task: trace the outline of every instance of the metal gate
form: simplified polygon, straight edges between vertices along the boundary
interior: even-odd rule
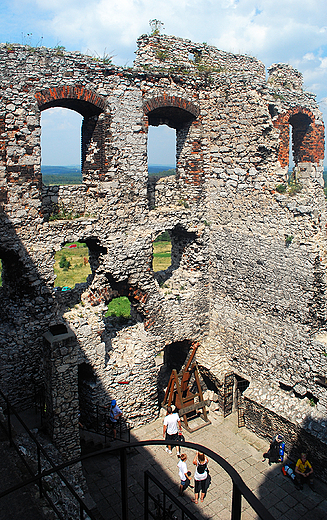
[[[249,381],[248,381],[244,379],[238,379],[236,385],[236,398],[237,402],[238,420],[238,427],[240,428],[245,426],[245,406],[244,402],[243,393],[245,390],[249,385]]]
[[[232,413],[233,405],[233,398],[234,380],[235,378],[233,373],[230,373],[225,375],[224,386],[224,401],[223,410],[224,418],[231,414]]]

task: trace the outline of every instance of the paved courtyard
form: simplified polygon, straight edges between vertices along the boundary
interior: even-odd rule
[[[239,473],[243,480],[268,509],[275,519],[292,520],[303,518],[310,520],[327,520],[327,486],[316,479],[314,492],[305,484],[303,491],[297,490],[292,481],[281,473],[282,464],[269,466],[267,462],[262,463],[262,453],[268,449],[268,443],[257,437],[245,428],[238,429],[235,414],[225,419],[218,412],[210,412],[211,425],[192,433],[184,432],[185,440],[206,446],[227,460]],[[127,457],[128,463],[128,486],[129,520],[143,520],[143,473],[147,469],[177,497],[197,518],[226,520],[230,520],[231,500],[231,479],[214,461],[208,461],[211,481],[204,503],[193,504],[191,499],[194,495],[192,489],[188,488],[184,497],[178,497],[178,486],[179,482],[177,465],[178,461],[175,448],[172,455],[167,454],[163,446],[132,449]],[[113,454],[96,456],[83,462],[84,470],[91,494],[105,520],[121,520],[120,489],[120,473],[118,456]],[[162,440],[162,417],[150,424],[131,431],[131,440]],[[242,505],[242,520],[252,520],[258,518],[250,506],[243,500]],[[196,453],[192,450],[186,449],[188,468],[194,474],[193,458]],[[153,494],[158,495],[159,490]]]

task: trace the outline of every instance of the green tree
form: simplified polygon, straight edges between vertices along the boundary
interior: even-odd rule
[[[70,261],[68,260],[67,259],[65,255],[63,255],[60,260],[59,265],[59,267],[66,271],[70,268]]]

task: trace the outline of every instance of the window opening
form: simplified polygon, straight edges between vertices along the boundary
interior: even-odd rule
[[[81,128],[83,117],[77,112],[68,108],[58,107],[54,107],[42,111],[41,116],[41,167],[43,184],[48,185],[73,185],[82,183],[81,162]]]
[[[289,125],[289,178],[291,175],[294,167],[293,148],[293,138],[292,125]]]
[[[140,290],[135,287],[129,285],[127,281],[116,282],[108,272],[106,275],[109,285],[104,292],[107,296],[106,302],[108,306],[107,311],[105,315],[106,319],[106,330],[118,330],[127,326],[133,325],[144,321],[144,318],[138,308],[140,294]]]
[[[89,275],[92,274],[89,261],[89,250],[85,242],[69,242],[63,245],[61,250],[55,253],[55,259],[54,272],[56,276],[54,287],[62,288],[62,290],[67,290],[74,287],[78,283],[85,283]]]
[[[201,51],[197,50],[193,50],[189,52],[188,57],[189,61],[194,62],[192,63],[198,64],[200,63],[202,59],[202,55]]]
[[[114,317],[128,319],[131,317],[131,304],[128,298],[124,296],[120,296],[122,297],[118,297],[111,300],[108,305],[108,309],[105,315],[107,317]]]
[[[166,124],[162,124],[159,126],[149,126],[148,137],[148,191],[149,209],[155,209],[155,190],[157,182],[160,178],[175,175],[176,171],[176,130],[167,126]]]
[[[153,243],[153,271],[156,272],[168,269],[171,264],[171,238],[168,231],[165,231],[156,238]]]
[[[160,126],[150,126],[148,133],[148,167],[149,175],[165,176],[170,174],[170,175],[175,173],[176,161],[176,130],[164,124],[160,124]]]
[[[188,232],[183,228],[177,225],[173,230],[169,230],[168,233],[171,240],[170,257],[170,265],[164,269],[156,270],[156,259],[155,254],[160,253],[157,249],[157,243],[153,242],[153,266],[154,276],[161,288],[163,288],[165,296],[170,297],[173,289],[178,289],[183,293],[186,288],[185,284],[179,283],[177,288],[173,278],[173,274],[180,266],[186,250],[190,252],[196,246],[195,241],[196,237],[194,233]],[[165,247],[167,248],[166,253],[161,253],[166,255],[165,260],[169,263],[169,243]],[[180,302],[181,298],[180,294],[175,294],[176,299]],[[159,239],[164,235],[162,234],[157,238]],[[166,236],[167,231],[163,234]]]
[[[290,134],[290,158],[292,152],[292,159],[295,167],[300,162],[306,162],[305,157],[307,152],[306,149],[309,145],[307,133],[310,131],[311,120],[306,114],[298,113],[290,117],[289,122],[290,127],[291,125]]]

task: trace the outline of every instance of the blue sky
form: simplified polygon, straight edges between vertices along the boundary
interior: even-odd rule
[[[223,50],[256,56],[268,67],[273,63],[289,63],[303,73],[305,89],[314,92],[327,122],[327,0],[130,0],[2,0],[0,7],[0,38],[2,42],[14,42],[51,47],[62,44],[68,50],[76,50],[90,54],[107,54],[114,55],[113,61],[118,65],[132,65],[137,36],[150,31],[148,21],[154,17],[164,22],[164,33],[191,39],[196,42],[206,42]],[[160,137],[154,138],[149,151],[149,162],[161,164],[160,151],[170,149],[174,133],[160,127]],[[57,117],[49,110],[45,112],[43,125],[51,132],[56,125]],[[43,161],[50,165],[52,158],[45,134],[43,144]],[[69,151],[61,153],[62,160],[67,164],[76,164],[76,160]],[[67,131],[73,127],[74,114],[71,119],[65,115]],[[164,158],[166,164],[167,153]],[[173,154],[173,149],[168,156]]]

